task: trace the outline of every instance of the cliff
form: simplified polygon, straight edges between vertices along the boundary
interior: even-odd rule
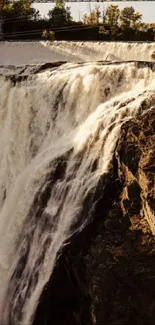
[[[155,233],[154,222],[155,203],[154,196],[155,186],[154,182],[155,162],[154,134],[155,130],[155,110],[151,109],[145,113],[141,114],[139,118],[132,119],[123,125],[114,155],[109,173],[100,183],[97,190],[102,194],[95,209],[93,222],[79,234],[70,241],[60,253],[54,272],[41,297],[33,325],[49,325],[52,321],[52,325],[96,325],[131,324],[132,320],[135,324],[154,324],[155,318],[155,239],[152,233]],[[153,99],[142,102],[142,109],[146,106],[152,108]]]

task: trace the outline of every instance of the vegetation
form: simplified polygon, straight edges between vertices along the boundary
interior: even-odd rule
[[[49,19],[53,26],[57,27],[61,27],[69,25],[73,23],[73,18],[71,16],[70,9],[69,7],[65,7],[65,5],[63,0],[57,0],[54,8],[48,12]]]
[[[32,7],[33,0],[29,0],[23,1],[25,0],[19,0],[16,2],[10,2],[7,0],[1,0],[0,3],[0,18],[7,19],[12,19],[21,20],[25,18],[29,19],[33,19],[37,20],[40,18],[39,11],[38,11]]]
[[[99,20],[101,16],[101,10],[100,12],[99,6],[96,6],[94,10],[93,9],[89,15],[87,14],[84,15],[82,19],[84,25],[97,25],[99,24]]]
[[[24,39],[22,38],[31,39],[48,39],[52,40],[57,39],[64,39],[68,40],[72,39],[79,40],[119,40],[142,41],[153,41],[155,32],[155,24],[146,24],[142,22],[142,15],[131,6],[123,8],[121,11],[117,5],[109,5],[106,11],[102,12],[98,6],[88,14],[85,14],[79,22],[74,21],[71,15],[70,8],[65,6],[64,0],[57,0],[53,9],[49,10],[47,18],[42,19],[39,13],[39,11],[33,8],[33,0],[19,0],[15,2],[10,2],[7,0],[0,0],[0,18],[2,21],[2,27],[4,39]]]

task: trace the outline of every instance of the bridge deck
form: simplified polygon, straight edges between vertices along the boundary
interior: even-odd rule
[[[103,2],[108,2],[109,0],[64,0],[64,2],[100,2],[98,3]],[[52,3],[56,2],[56,0],[34,0],[35,3]],[[8,2],[15,2],[19,0],[17,0],[11,0]],[[112,1],[118,1],[116,0],[110,0]]]

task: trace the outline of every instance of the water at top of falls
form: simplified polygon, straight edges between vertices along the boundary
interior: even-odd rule
[[[37,42],[32,42],[0,42],[0,65],[16,65],[35,64],[39,64],[47,62],[66,61],[70,62],[93,61],[99,61],[97,60],[106,61],[128,61],[132,60],[149,61],[154,61],[153,54],[155,50],[154,46],[154,42],[150,43],[144,42],[100,42],[77,42],[57,41],[51,42],[47,41]]]
[[[69,238],[76,232],[81,231],[92,218],[97,200],[96,189],[101,179],[108,173],[120,132],[122,124],[147,110],[141,103],[150,101],[148,109],[152,109],[155,102],[155,71],[154,64],[133,62],[127,63],[110,63],[112,64],[90,63],[82,64],[70,63],[63,65],[56,69],[52,68],[41,72],[26,74],[26,78],[19,82],[17,76],[17,81],[12,82],[10,69],[10,77],[0,76],[0,203],[0,324],[31,324],[41,293],[53,270],[58,252]],[[89,203],[84,206],[89,196]]]

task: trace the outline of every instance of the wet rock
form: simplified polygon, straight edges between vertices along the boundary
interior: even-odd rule
[[[113,158],[110,173],[99,182],[95,195],[96,204],[90,222],[85,229],[71,238],[69,243],[59,253],[56,266],[49,282],[44,289],[36,313],[33,325],[85,325],[129,325],[133,322],[140,325],[154,324],[155,320],[155,243],[153,220],[155,212],[155,201],[154,197],[155,179],[154,159],[155,155],[154,139],[154,129],[155,111],[151,111],[128,122],[122,127],[122,132]],[[83,212],[86,213],[91,198],[87,198]]]

